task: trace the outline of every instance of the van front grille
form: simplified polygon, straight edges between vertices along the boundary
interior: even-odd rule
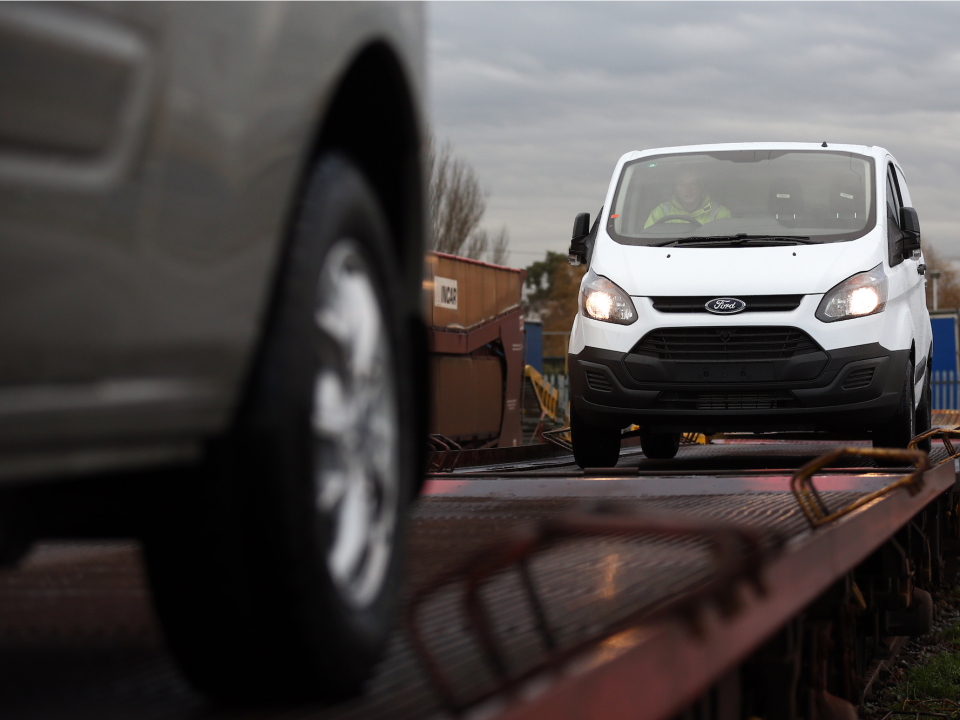
[[[634,347],[632,352],[665,360],[705,360],[728,361],[784,359],[821,350],[817,343],[801,329],[787,327],[690,327],[686,328],[662,328],[647,333]]]
[[[857,369],[851,372],[844,381],[841,386],[843,390],[851,390],[863,388],[871,384],[875,371],[874,367]]]
[[[804,295],[764,295],[762,296],[731,296],[743,301],[746,306],[741,312],[786,312],[795,310],[800,304]],[[651,298],[655,310],[666,313],[707,313],[705,305],[718,296],[663,296]]]
[[[684,392],[664,392],[657,398],[656,407],[661,409],[711,411],[736,410],[765,410],[796,407],[798,402],[788,391],[775,391],[773,392],[747,393],[706,393]]]
[[[609,381],[605,375],[599,372],[593,371],[587,371],[585,373],[588,386],[594,390],[604,392],[612,392],[612,387]]]

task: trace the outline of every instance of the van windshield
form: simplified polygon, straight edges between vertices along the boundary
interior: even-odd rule
[[[730,246],[814,243],[852,240],[863,236],[876,225],[876,212],[872,187],[874,164],[872,158],[852,153],[825,151],[752,150],[649,156],[624,165],[607,222],[607,231],[616,242],[633,245],[681,245]]]

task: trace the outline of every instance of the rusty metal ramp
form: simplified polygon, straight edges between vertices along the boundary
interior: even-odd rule
[[[718,440],[710,444],[682,444],[675,459],[666,460],[645,458],[639,447],[623,447],[617,467],[618,471],[644,475],[669,477],[683,474],[714,475],[736,475],[745,473],[779,471],[789,473],[841,444],[827,441],[780,441],[768,439]],[[548,475],[557,473],[574,476],[583,475],[571,455],[547,459],[474,467],[466,467],[443,473],[431,473],[431,477],[514,475],[518,473]],[[850,457],[839,459],[834,467],[859,472],[871,469],[884,469],[871,457]],[[949,455],[942,443],[934,442],[930,454],[931,465],[937,465]],[[853,441],[842,445],[864,448],[872,446],[868,441]]]
[[[150,606],[136,544],[42,545],[17,569],[0,572],[0,713],[6,718],[415,718],[447,716],[456,708],[485,717],[574,717],[612,717],[629,707],[637,717],[659,718],[676,710],[882,542],[919,509],[955,482],[952,463],[927,472],[919,486],[878,497],[828,525],[815,529],[793,496],[789,473],[652,477],[600,475],[515,476],[521,467],[475,478],[460,472],[432,478],[414,509],[408,556],[407,612],[363,698],[333,707],[230,709],[211,706],[182,679],[166,650]],[[819,498],[830,512],[877,493],[902,473],[862,466],[859,472],[827,472],[815,480]],[[613,682],[618,677],[646,678],[643,710],[636,710],[637,681]],[[767,462],[808,454],[792,448]]]

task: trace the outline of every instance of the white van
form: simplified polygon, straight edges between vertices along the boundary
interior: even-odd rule
[[[569,345],[573,443],[576,460],[581,467],[607,467],[617,463],[623,427],[639,425],[643,452],[651,458],[671,458],[677,453],[681,432],[827,431],[835,436],[871,438],[876,447],[901,447],[930,424],[930,374],[927,370],[932,347],[918,220],[902,170],[890,153],[879,147],[794,143],[746,143],[667,148],[627,153],[618,161],[602,209],[592,227],[586,212],[576,217],[569,262],[587,265]]]

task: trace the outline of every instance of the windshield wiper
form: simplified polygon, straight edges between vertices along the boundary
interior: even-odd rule
[[[707,236],[696,236],[676,238],[656,245],[659,246],[680,245],[700,243],[712,243],[736,246],[751,244],[781,244],[785,245],[808,244],[815,244],[808,236],[778,235],[754,235],[743,233],[739,233],[735,235]]]

